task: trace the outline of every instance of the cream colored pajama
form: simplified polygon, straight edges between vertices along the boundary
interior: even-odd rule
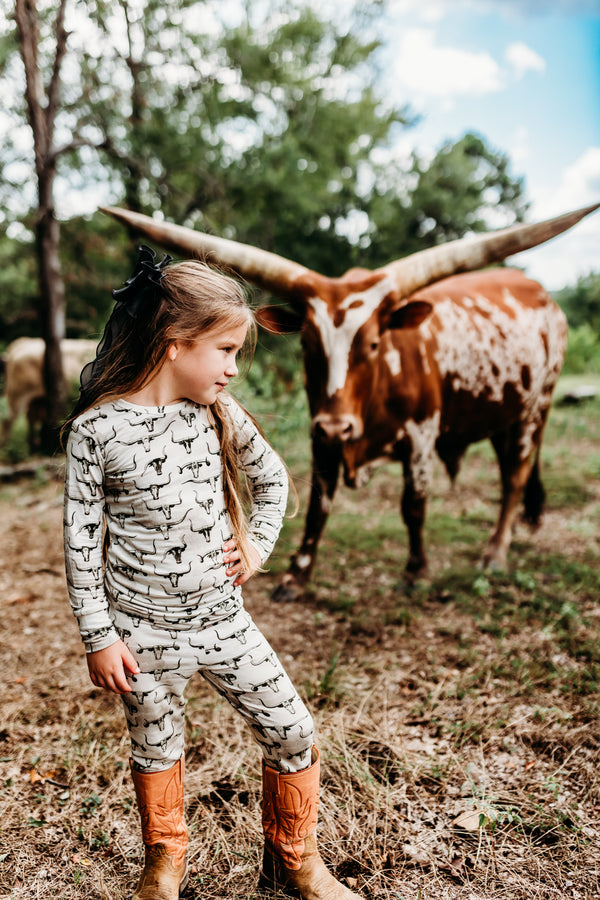
[[[161,407],[138,406],[119,399],[90,409],[74,420],[67,447],[64,520],[65,557],[69,597],[87,652],[100,651],[122,638],[136,658],[142,673],[130,678],[132,692],[123,696],[132,743],[132,756],[139,767],[148,771],[168,768],[182,755],[184,747],[184,689],[197,671],[245,717],[267,761],[282,771],[296,771],[309,765],[313,726],[310,716],[273,651],[244,609],[241,587],[235,587],[223,559],[223,544],[233,536],[223,491],[220,445],[207,408],[187,401]],[[279,458],[241,407],[230,397],[224,395],[236,437],[238,461],[250,487],[249,537],[264,563],[271,552],[281,526],[287,499],[287,474]],[[108,535],[107,556],[103,559],[104,528]]]

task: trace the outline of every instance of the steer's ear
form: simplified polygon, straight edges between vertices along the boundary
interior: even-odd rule
[[[431,303],[424,301],[412,301],[394,310],[385,324],[386,329],[394,329],[417,328],[431,313],[433,308]]]
[[[284,306],[261,306],[255,312],[255,317],[259,325],[268,332],[276,334],[284,334],[295,333],[301,331],[304,320],[302,313]]]

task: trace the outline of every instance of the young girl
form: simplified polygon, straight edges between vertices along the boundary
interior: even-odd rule
[[[69,425],[65,493],[64,540],[69,595],[86,650],[92,683],[121,695],[131,740],[131,771],[141,819],[146,861],[133,900],[176,900],[187,879],[183,784],[185,687],[197,671],[246,719],[263,753],[263,822],[265,841],[261,886],[291,891],[307,900],[347,900],[358,897],[328,873],[315,846],[320,757],[313,743],[313,721],[271,647],[243,607],[241,587],[268,557],[279,533],[287,499],[286,469],[251,419],[224,389],[237,372],[236,359],[255,323],[239,283],[197,261],[174,263],[168,255],[158,264],[152,250],[142,246],[137,267],[123,288],[113,293],[117,301],[94,360],[82,371],[81,397]],[[244,471],[251,493],[249,515],[244,517],[238,470]]]

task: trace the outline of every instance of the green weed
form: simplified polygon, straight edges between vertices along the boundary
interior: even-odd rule
[[[315,684],[308,683],[306,687],[307,698],[319,706],[333,704],[337,704],[343,695],[344,691],[340,679],[340,674],[338,667],[342,655],[341,651],[334,651],[331,655],[329,662],[326,668],[319,679]]]
[[[82,813],[85,818],[88,818],[96,816],[102,803],[102,798],[95,793],[91,793],[88,797],[84,798],[81,802],[81,807]]]

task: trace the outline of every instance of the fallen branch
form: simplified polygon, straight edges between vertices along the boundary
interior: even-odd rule
[[[37,458],[25,461],[12,465],[0,465],[0,483],[14,481],[24,478],[41,477],[45,480],[53,479],[58,481],[63,479],[64,475],[64,460],[51,457],[45,458]]]

